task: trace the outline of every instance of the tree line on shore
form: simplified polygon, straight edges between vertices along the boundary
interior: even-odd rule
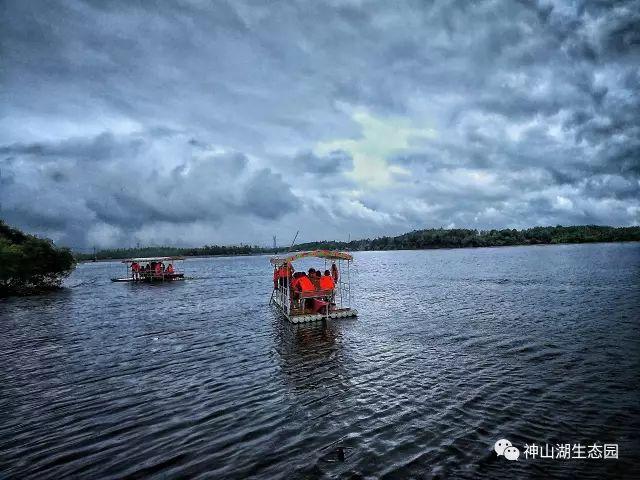
[[[27,234],[8,226],[0,219],[0,297],[16,294],[24,294],[59,288],[63,280],[74,268],[76,261],[116,259],[138,257],[231,255],[269,254],[286,252],[288,248],[268,248],[247,245],[231,246],[206,245],[202,247],[186,247],[154,246],[139,248],[100,250],[93,254],[72,253],[69,249],[56,247],[52,241]],[[456,229],[431,229],[417,230],[400,235],[358,240],[348,242],[326,241],[302,243],[295,246],[294,250],[330,249],[358,251],[451,248],[576,243],[640,241],[640,227],[614,227],[588,225],[576,226],[537,227],[521,230],[512,229],[494,230]]]
[[[8,226],[0,219],[0,297],[17,294],[25,294],[59,288],[63,280],[73,269],[75,265],[74,255],[69,249],[56,247],[50,240],[44,239],[29,235]]]
[[[459,229],[429,229],[417,230],[397,236],[386,236],[373,239],[354,240],[349,242],[327,241],[309,242],[296,245],[293,250],[307,250],[322,249],[359,251],[483,247],[525,245],[605,242],[640,241],[640,227],[614,227],[590,225],[582,226],[563,226],[536,227],[520,230],[513,229],[491,230]],[[288,250],[287,246],[278,249],[246,245],[230,246],[206,245],[202,247],[151,247],[120,249],[102,249],[93,254],[75,254],[78,260],[102,260],[140,257],[173,256],[243,255],[280,253]]]

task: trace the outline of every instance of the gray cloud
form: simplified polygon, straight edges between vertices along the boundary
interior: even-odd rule
[[[282,177],[268,168],[253,172],[245,155],[237,152],[215,152],[207,145],[195,145],[184,138],[140,134],[118,138],[112,135],[101,134],[91,139],[29,145],[14,144],[4,148],[4,152],[20,156],[21,161],[6,162],[2,176],[10,180],[2,192],[2,210],[9,220],[33,228],[58,232],[67,241],[76,244],[88,241],[93,227],[97,225],[111,232],[118,241],[123,238],[136,238],[136,232],[150,224],[172,224],[177,227],[196,222],[206,222],[218,226],[226,215],[246,215],[248,220],[254,217],[275,220],[298,208],[297,200]],[[156,156],[167,142],[171,147],[172,158],[159,160]],[[173,241],[185,242],[179,237]]]
[[[342,173],[351,171],[353,168],[353,159],[348,153],[340,150],[335,150],[324,156],[317,155],[310,151],[302,152],[294,157],[292,167],[300,171],[326,176],[327,175],[331,176]]]
[[[391,234],[428,226],[512,227],[562,223],[637,224],[640,220],[639,180],[640,170],[640,1],[569,1],[508,2],[424,1],[272,2],[267,6],[242,1],[207,3],[194,0],[165,4],[68,0],[60,3],[5,1],[0,19],[0,50],[5,67],[0,70],[0,216],[19,226],[77,246],[125,244],[134,241],[163,243],[268,242],[272,234],[288,237],[301,227],[303,240]]]

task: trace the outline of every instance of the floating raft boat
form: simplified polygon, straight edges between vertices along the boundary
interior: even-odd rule
[[[112,278],[111,281],[114,282],[136,282],[145,283],[143,282],[152,283],[150,282],[176,281],[185,280],[183,272],[177,274],[173,274],[161,276],[155,276],[140,278],[127,277],[119,278]]]
[[[160,283],[165,282],[180,281],[185,279],[184,273],[177,270],[177,264],[174,268],[175,261],[184,261],[184,257],[172,256],[167,257],[150,257],[126,259],[122,261],[126,266],[126,277],[115,278],[111,278],[111,282],[128,283]]]
[[[271,296],[270,304],[274,304],[291,323],[298,323],[353,317],[357,316],[357,310],[351,307],[350,268],[350,262],[354,259],[350,253],[325,250],[314,250],[310,251],[297,252],[285,257],[273,257],[270,261],[274,268],[274,289]],[[330,271],[333,282],[328,283],[333,288],[321,289],[316,283],[316,289],[304,291],[298,288],[297,281],[300,274],[294,274],[294,269],[292,264],[295,260],[312,257],[323,259],[325,269]],[[347,266],[342,270],[343,263]],[[346,271],[346,275],[341,274]]]

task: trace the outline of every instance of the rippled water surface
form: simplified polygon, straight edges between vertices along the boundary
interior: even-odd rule
[[[203,258],[184,262],[191,281],[158,286],[113,284],[108,279],[123,271],[119,263],[80,264],[63,291],[45,296],[4,300],[0,304],[0,478],[546,478],[639,478],[640,396],[640,243],[446,250],[355,253],[354,290],[360,317],[301,326],[289,325],[268,304],[272,276],[267,257]],[[618,443],[619,460],[505,460],[492,453],[493,442],[504,436],[522,450],[525,443]]]

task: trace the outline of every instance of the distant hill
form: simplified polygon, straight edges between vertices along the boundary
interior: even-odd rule
[[[615,227],[588,225],[578,226],[535,227],[524,230],[509,229],[497,230],[453,229],[429,229],[417,230],[397,236],[388,236],[371,239],[356,240],[349,242],[325,241],[302,243],[294,247],[295,251],[319,249],[360,251],[365,250],[396,250],[419,249],[484,247],[496,246],[577,243],[640,241],[640,227]],[[272,249],[255,246],[219,246],[213,245],[193,248],[163,247],[146,247],[142,248],[101,250],[96,253],[95,258],[99,260],[139,257],[179,255],[186,256],[227,255],[243,255],[273,253],[281,253],[289,248]],[[94,258],[93,254],[76,254],[78,260],[89,260]]]
[[[75,259],[70,250],[56,247],[51,241],[32,236],[10,227],[0,220],[0,297],[17,294],[25,294],[59,288],[63,279],[72,271],[75,265]]]

